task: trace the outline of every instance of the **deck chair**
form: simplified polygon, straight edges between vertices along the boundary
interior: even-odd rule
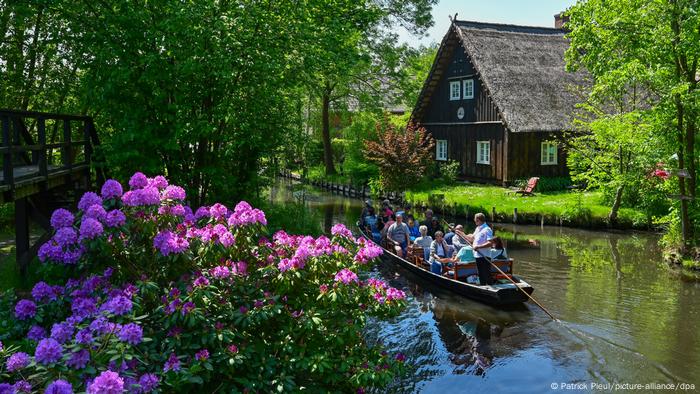
[[[528,180],[528,181],[527,185],[525,187],[515,191],[514,193],[516,194],[520,194],[523,196],[534,196],[534,191],[540,178],[538,177],[533,177]]]

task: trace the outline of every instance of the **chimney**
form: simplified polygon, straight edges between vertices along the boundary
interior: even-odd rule
[[[560,29],[564,29],[564,25],[569,21],[569,17],[568,15],[564,15],[564,12],[561,12],[554,15],[555,21],[555,28]]]

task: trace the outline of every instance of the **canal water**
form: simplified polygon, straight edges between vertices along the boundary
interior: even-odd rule
[[[560,322],[553,321],[533,303],[506,310],[491,307],[435,289],[409,273],[385,263],[378,264],[373,272],[409,294],[408,306],[401,315],[389,321],[370,321],[366,335],[371,342],[380,341],[391,350],[405,353],[413,369],[389,388],[389,392],[408,393],[516,392],[520,393],[617,391],[658,392],[676,385],[677,391],[697,392],[700,388],[700,283],[695,279],[682,276],[662,265],[657,235],[644,233],[612,233],[553,227],[495,224],[497,234],[506,240],[509,256],[515,259],[514,272],[524,277],[535,289],[534,295]],[[362,201],[316,191],[299,192],[298,185],[281,180],[272,190],[270,198],[279,203],[298,200],[302,192],[306,204],[317,213],[326,233],[334,223],[344,223],[351,229],[362,208]],[[638,390],[628,390],[636,383]]]

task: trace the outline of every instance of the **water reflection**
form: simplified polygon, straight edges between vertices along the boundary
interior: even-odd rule
[[[681,280],[676,273],[661,265],[658,237],[652,234],[595,232],[555,227],[496,225],[496,231],[506,242],[510,257],[516,258],[515,271],[535,287],[534,296],[562,321],[554,323],[532,303],[510,310],[497,309],[434,289],[409,273],[388,264],[378,264],[373,274],[383,277],[409,294],[409,305],[401,315],[390,321],[371,321],[366,332],[369,341],[381,341],[392,350],[404,352],[415,369],[390,387],[391,392],[459,393],[485,390],[501,392],[549,392],[551,382],[585,383],[590,390],[590,383],[693,383],[700,389],[700,305],[697,301],[700,285],[696,280]],[[326,231],[336,222],[352,225],[361,209],[362,201],[313,192],[307,204],[321,213]]]

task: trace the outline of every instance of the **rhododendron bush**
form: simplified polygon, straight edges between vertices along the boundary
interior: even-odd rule
[[[138,172],[130,179],[128,189],[112,179],[104,184],[99,195],[88,191],[80,200],[77,212],[57,209],[50,220],[55,233],[39,250],[39,261],[59,267],[71,277],[37,282],[29,294],[18,298],[10,291],[0,299],[0,320],[12,323],[0,326],[0,392],[98,393],[187,391],[193,389],[224,392],[251,391],[258,392],[306,390],[315,391],[355,391],[388,383],[402,367],[403,358],[366,345],[361,332],[368,316],[390,317],[403,307],[405,293],[363,273],[382,250],[354,236],[344,225],[333,226],[330,238],[290,235],[280,231],[267,238],[265,213],[242,201],[232,209],[220,204],[192,209],[186,205],[185,191],[160,175],[151,179]]]

